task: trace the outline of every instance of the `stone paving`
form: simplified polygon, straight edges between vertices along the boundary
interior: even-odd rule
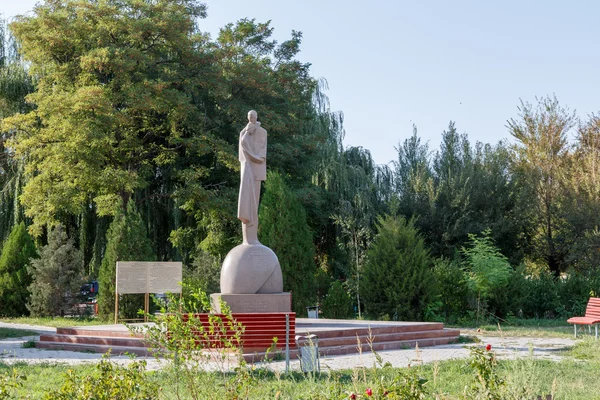
[[[511,359],[531,356],[539,358],[557,361],[562,360],[562,352],[575,344],[575,339],[563,338],[495,337],[476,334],[481,343],[468,343],[411,349],[384,351],[378,353],[382,358],[384,363],[389,363],[395,367],[404,367],[421,363],[430,363],[452,359],[464,359],[469,356],[469,346],[483,346],[491,343],[493,349],[500,358]],[[27,348],[22,347],[24,343],[36,339],[36,336],[0,340],[0,361],[7,363],[21,362],[30,363],[62,363],[71,365],[84,363],[97,362],[101,359],[102,354]],[[321,371],[358,368],[363,367],[370,368],[376,364],[375,356],[369,352],[364,353],[320,358]],[[51,333],[56,332],[54,328],[0,322],[0,327],[6,327],[35,330],[39,333]],[[272,361],[267,364],[268,368],[278,371],[285,371],[285,361]],[[234,367],[234,362],[225,365],[217,363],[207,363],[207,369],[213,370]],[[147,360],[149,369],[161,368],[162,362],[150,357]],[[110,358],[120,363],[127,363],[131,359],[126,356],[114,356]],[[290,370],[300,370],[300,364],[298,360],[290,360]]]

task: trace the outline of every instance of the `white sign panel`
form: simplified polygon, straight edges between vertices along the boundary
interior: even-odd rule
[[[117,262],[116,275],[116,293],[121,294],[150,293],[181,293],[182,269],[182,262]]]
[[[182,262],[157,262],[155,263],[149,263],[148,268],[148,293],[164,293],[168,292],[173,293],[181,293],[182,271]]]

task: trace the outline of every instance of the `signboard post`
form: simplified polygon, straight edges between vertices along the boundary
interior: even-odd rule
[[[123,262],[119,261],[116,265],[115,311],[115,324],[118,324],[118,296],[121,294],[145,294],[144,307],[145,312],[144,321],[146,322],[149,309],[149,297],[150,293],[182,293],[182,262]]]

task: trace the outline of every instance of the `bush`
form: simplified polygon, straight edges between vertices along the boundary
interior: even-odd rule
[[[444,315],[444,319],[449,323],[456,323],[458,319],[464,316],[468,309],[471,293],[468,286],[467,277],[459,262],[441,258],[435,261],[433,271],[439,298],[442,303],[442,311]]]
[[[72,306],[75,301],[78,290],[82,283],[81,273],[83,266],[83,257],[82,252],[75,248],[73,240],[68,238],[63,225],[58,225],[49,233],[48,244],[40,249],[40,258],[32,260],[29,269],[34,281],[29,287],[31,296],[28,308],[33,316],[52,316],[63,314]]]
[[[67,373],[66,380],[59,390],[47,394],[44,399],[51,400],[142,400],[159,398],[160,388],[150,380],[146,369],[147,361],[132,361],[128,366],[124,367],[112,362],[108,358],[104,358],[97,366],[98,374],[81,376],[71,370]]]
[[[155,261],[155,256],[146,229],[140,215],[135,208],[133,201],[129,201],[126,210],[119,207],[107,233],[107,246],[101,266],[99,276],[99,288],[98,297],[99,313],[101,317],[112,319],[114,314],[116,275],[116,261]],[[143,295],[128,295],[119,302],[119,313],[128,318],[132,318],[136,316],[139,309],[143,307]]]
[[[340,281],[334,281],[331,285],[322,305],[323,314],[325,318],[343,319],[353,317],[352,300]]]
[[[0,315],[10,317],[16,317],[24,315],[28,313],[26,305],[29,300],[29,293],[28,288],[31,283],[32,279],[27,269],[30,260],[37,257],[36,249],[33,240],[26,230],[25,224],[23,222],[14,226],[7,240],[5,241],[0,258]]]
[[[220,276],[221,264],[217,258],[205,252],[200,251],[193,260],[191,268],[185,266],[183,272],[183,298],[188,297],[192,292],[199,291],[207,293],[215,293],[219,292],[220,286]]]
[[[560,299],[558,293],[558,283],[555,279],[553,274],[548,270],[540,272],[538,277],[533,276],[528,279],[529,284],[525,298],[523,309],[523,315],[528,318],[553,318],[557,316],[557,310],[561,309]]]
[[[378,219],[378,232],[373,243],[367,253],[367,260],[364,266],[361,285],[361,291],[366,313],[379,318],[391,318],[395,320],[421,320],[426,306],[435,297],[434,278],[431,268],[431,260],[423,239],[418,232],[413,223],[400,216],[388,216]]]

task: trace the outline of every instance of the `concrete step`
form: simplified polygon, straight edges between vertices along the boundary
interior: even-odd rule
[[[63,343],[87,345],[112,346],[113,347],[148,347],[147,343],[141,338],[131,337],[127,338],[121,337],[109,337],[87,336],[76,335],[58,334],[53,335],[40,335],[39,343]]]
[[[36,348],[40,348],[58,350],[62,350],[93,353],[100,353],[104,354],[110,351],[112,355],[119,355],[134,354],[138,356],[153,356],[152,352],[145,348],[132,346],[133,347],[115,346],[94,344],[78,343],[74,343],[39,341],[36,344]]]
[[[454,333],[447,333],[448,336],[427,339],[399,340],[395,341],[374,343],[371,345],[367,343],[361,343],[361,352],[366,353],[373,351],[384,351],[404,349],[415,348],[417,344],[421,347],[438,346],[458,342],[459,335],[454,336]],[[357,342],[353,345],[334,345],[325,347],[319,346],[319,353],[320,357],[354,354],[359,354]],[[268,355],[264,352],[244,353],[244,359],[248,362],[257,362],[264,361],[265,358],[272,359],[281,359],[285,357],[285,350],[278,349],[276,352],[270,352]],[[299,349],[290,349],[290,359],[298,358]]]

